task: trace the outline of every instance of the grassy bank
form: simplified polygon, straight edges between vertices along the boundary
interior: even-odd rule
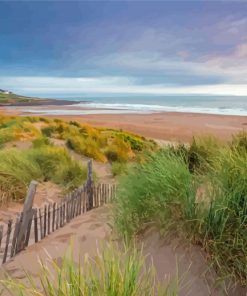
[[[100,128],[95,128],[89,125],[84,124],[84,125],[74,121],[67,122],[57,119],[54,120],[40,117],[12,117],[0,116],[0,147],[4,148],[4,145],[11,142],[20,141],[33,140],[42,136],[48,138],[61,140],[65,141],[67,147],[82,155],[87,156],[102,162],[113,161],[124,162],[133,160],[143,152],[157,148],[155,144],[152,140],[147,140],[144,138],[137,135],[119,130],[115,130]]]
[[[247,158],[247,137],[246,133],[241,133],[229,143],[220,143],[216,140],[211,138],[195,138],[189,148],[179,144],[177,147],[169,147],[152,155],[147,162],[137,165],[121,180],[115,206],[115,223],[118,229],[124,236],[131,237],[141,231],[151,223],[155,224],[163,235],[172,233],[190,239],[193,243],[201,245],[209,255],[212,263],[221,276],[230,277],[244,285],[247,285]]]
[[[76,161],[75,161],[71,152],[73,151],[80,155],[92,158],[100,162],[110,162],[114,169],[114,176],[122,173],[128,162],[135,161],[139,161],[147,151],[156,149],[155,143],[139,136],[118,130],[114,130],[95,128],[88,125],[82,125],[74,121],[67,122],[56,119],[54,120],[41,117],[14,117],[0,116],[0,200],[4,195],[4,200],[18,200],[23,199],[27,187],[32,179],[40,181],[51,181],[59,185],[65,190],[71,190],[83,183],[86,177],[86,169]]]
[[[0,91],[0,104],[4,105],[16,103],[22,103],[31,102],[32,100],[32,98],[27,98],[29,97],[22,96],[12,93],[7,94],[5,93],[1,93]]]
[[[79,186],[86,180],[87,174],[86,167],[81,166],[79,163],[72,159],[66,150],[60,147],[46,146],[38,148],[31,148],[25,151],[19,151],[16,149],[0,150],[0,193],[5,194],[5,200],[20,200],[24,198],[27,187],[30,183],[30,181],[34,179],[41,182],[46,181],[51,181],[59,185],[66,190],[71,190]]]

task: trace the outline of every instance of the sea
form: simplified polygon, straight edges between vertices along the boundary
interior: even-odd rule
[[[34,113],[56,115],[76,115],[99,114],[116,114],[133,113],[144,114],[162,112],[182,112],[223,115],[230,115],[247,116],[247,96],[174,96],[144,97],[146,96],[138,97],[89,97],[72,97],[68,96],[62,98],[70,101],[78,101],[78,103],[68,106],[68,108],[62,108],[59,106],[51,108],[46,108],[32,107],[30,110],[27,106],[24,111]]]

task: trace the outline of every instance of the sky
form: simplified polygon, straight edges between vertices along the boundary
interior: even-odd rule
[[[247,1],[185,1],[96,1],[75,2],[45,1],[10,1],[0,2],[0,88],[12,90],[18,94],[56,97],[69,96],[142,95],[226,95],[247,96]]]

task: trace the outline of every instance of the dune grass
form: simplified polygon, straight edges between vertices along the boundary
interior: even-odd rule
[[[10,199],[18,200],[23,198],[25,190],[31,179],[35,179],[43,181],[49,180],[58,184],[67,190],[73,189],[77,186],[82,184],[85,179],[86,173],[85,169],[83,168],[69,157],[69,150],[74,150],[77,153],[101,162],[118,162],[115,166],[117,172],[118,163],[125,163],[131,160],[137,161],[142,154],[157,148],[154,143],[136,135],[117,130],[95,128],[91,126],[73,121],[68,122],[57,119],[50,119],[42,117],[28,116],[29,117],[0,116],[0,150],[1,154],[0,165],[0,195]],[[32,142],[32,148],[23,151],[9,150],[6,145],[8,143],[18,147],[19,142]],[[63,140],[69,149],[68,151],[54,144],[54,139]]]
[[[222,277],[229,277],[247,286],[247,150],[245,145],[246,134],[242,133],[227,144],[220,144],[217,140],[209,139],[194,139],[190,147],[180,146],[167,148],[154,154],[143,164],[138,164],[125,176],[121,179],[114,209],[115,226],[125,236],[130,237],[142,230],[151,223],[155,224],[162,233],[166,234],[171,231],[190,239],[193,243],[201,245],[209,254],[213,265]]]
[[[61,147],[45,146],[37,148],[32,148],[25,151],[19,151],[15,149],[5,149],[0,152],[0,194],[6,196],[8,200],[19,200],[24,198],[27,186],[29,185],[30,181],[34,179],[40,181],[52,181],[62,186],[66,190],[71,190],[80,185],[85,181],[87,173],[86,169],[73,160],[65,149]]]
[[[27,275],[27,283],[10,277],[0,282],[4,287],[8,289],[12,295],[19,296],[23,295],[72,296],[99,296],[103,295],[110,296],[152,296],[156,295],[169,296],[177,296],[181,285],[179,278],[167,280],[165,284],[161,284],[156,277],[154,268],[152,264],[147,265],[142,250],[138,250],[137,247],[124,247],[121,249],[117,246],[112,244],[106,245],[97,252],[96,256],[92,257],[85,255],[83,260],[76,264],[72,257],[72,253],[65,256],[59,264],[51,260],[45,263],[41,263],[41,271],[39,277],[35,279],[31,276]]]
[[[211,172],[210,177],[211,188],[207,193],[210,198],[210,205],[205,213],[205,217],[203,221],[203,235],[204,233],[203,244],[206,249],[211,255],[216,268],[226,275],[230,274],[240,281],[243,285],[247,285],[247,153],[240,152],[237,150],[227,150],[221,152],[218,159],[219,167]]]
[[[128,167],[126,163],[118,162],[113,162],[112,165],[112,172],[113,176],[119,176],[125,174],[129,173],[128,172]]]
[[[157,146],[155,143],[137,135],[117,130],[97,128],[85,124],[83,125],[74,121],[67,122],[57,119],[49,119],[41,117],[35,117],[31,116],[27,117],[16,117],[0,116],[0,148],[4,148],[4,144],[8,142],[28,140],[34,141],[34,145],[40,145],[39,141],[44,140],[48,141],[48,138],[54,138],[64,140],[69,148],[80,154],[102,162],[111,161],[118,161],[125,162],[134,159],[141,153],[155,149]]]
[[[167,150],[163,150],[156,153],[155,155],[149,156],[147,162],[134,166],[129,173],[120,180],[120,184],[116,201],[115,212],[115,221],[118,229],[127,236],[131,236],[144,227],[147,223],[154,222],[158,223],[161,228],[171,229],[178,226],[180,221],[188,220],[189,221],[195,219],[196,211],[195,205],[196,193],[196,184],[194,176],[190,174],[189,170],[182,158],[175,155]]]
[[[107,159],[106,158],[104,154],[99,149],[96,141],[90,138],[88,138],[84,139],[78,136],[73,136],[75,137],[70,137],[68,138],[66,143],[68,148],[72,149],[73,150],[79,154],[89,157],[94,158],[94,159],[102,162],[106,162]]]

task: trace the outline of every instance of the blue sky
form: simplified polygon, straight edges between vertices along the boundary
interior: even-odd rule
[[[118,94],[129,95],[168,95],[173,94],[180,95],[247,95],[247,2],[215,1],[176,1],[170,2],[146,1],[70,2],[26,2],[14,2],[0,2],[0,88],[6,88],[22,94],[44,96],[114,95]]]

